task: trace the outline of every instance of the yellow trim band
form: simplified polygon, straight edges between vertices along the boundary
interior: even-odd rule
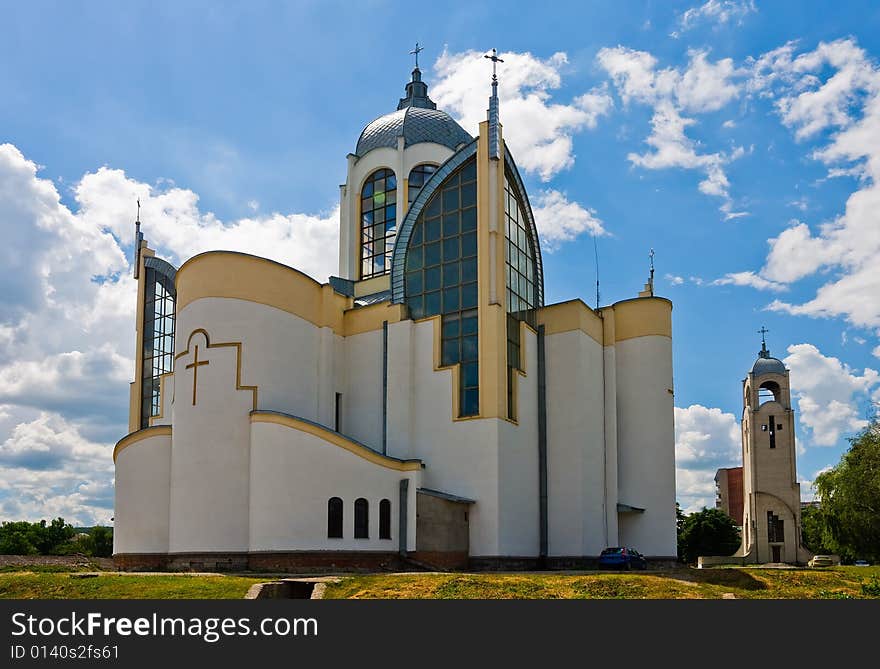
[[[167,425],[160,425],[142,429],[127,435],[117,442],[113,451],[113,460],[115,464],[118,455],[122,450],[147,439],[160,436],[172,436],[172,427]]]
[[[376,452],[363,445],[327,428],[293,416],[271,412],[259,412],[255,411],[250,414],[251,423],[269,423],[291,428],[312,435],[352,453],[372,463],[397,471],[420,471],[423,466],[421,460],[401,460],[389,457]]]

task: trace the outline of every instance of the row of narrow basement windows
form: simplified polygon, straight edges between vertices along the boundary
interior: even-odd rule
[[[328,538],[344,538],[344,501],[338,497],[333,497],[328,500]],[[369,501],[364,498],[357,498],[354,503],[354,539],[369,539]],[[391,502],[387,499],[382,499],[379,503],[379,539],[391,539]]]

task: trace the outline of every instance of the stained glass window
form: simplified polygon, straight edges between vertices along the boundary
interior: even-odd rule
[[[365,183],[361,193],[361,278],[366,279],[390,272],[391,259],[396,231],[396,205],[397,187],[395,173],[388,169],[379,169],[372,173]]]
[[[505,255],[506,263],[507,332],[508,402],[508,417],[516,420],[516,403],[513,389],[517,379],[517,373],[521,368],[520,322],[524,321],[535,327],[536,321],[537,292],[536,288],[537,276],[535,242],[532,238],[523,206],[511,186],[510,180],[505,178],[505,209],[506,237]]]
[[[174,278],[153,267],[147,266],[145,270],[145,297],[143,321],[143,352],[141,411],[141,428],[150,427],[149,419],[160,414],[160,376],[173,371],[175,324],[175,295]]]
[[[411,317],[417,319],[442,314],[441,358],[443,366],[460,364],[459,408],[461,417],[479,414],[479,373],[478,366],[476,162],[472,159],[447,178],[427,202],[412,230],[405,265],[405,294]]]
[[[408,206],[412,204],[424,185],[433,173],[437,170],[437,166],[429,164],[424,164],[414,167],[411,171],[408,180]]]

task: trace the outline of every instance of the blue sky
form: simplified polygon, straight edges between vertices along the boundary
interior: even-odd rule
[[[737,464],[741,383],[760,347],[759,327],[769,327],[768,345],[792,370],[799,444],[798,467],[805,495],[816,472],[836,462],[880,394],[880,285],[874,271],[880,251],[880,10],[871,2],[824,3],[696,0],[683,2],[546,3],[178,3],[21,3],[0,7],[0,228],[6,241],[0,299],[0,519],[61,515],[82,522],[106,522],[112,514],[112,445],[126,430],[128,381],[132,377],[134,284],[129,275],[133,200],[142,197],[146,236],[175,263],[208,248],[237,248],[297,265],[321,279],[334,270],[335,210],[346,164],[364,124],[395,107],[413,64],[408,52],[417,40],[425,47],[420,63],[432,97],[472,132],[485,113],[490,68],[480,54],[496,46],[506,60],[499,70],[503,129],[526,180],[543,238],[547,302],[579,297],[593,304],[595,280],[591,232],[599,235],[602,304],[634,296],[647,278],[649,248],[655,248],[657,292],[672,299],[679,498],[689,510],[712,502],[714,468]]]

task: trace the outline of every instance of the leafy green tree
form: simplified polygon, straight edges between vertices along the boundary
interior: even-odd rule
[[[92,555],[98,557],[111,557],[113,550],[113,532],[112,528],[103,526],[96,526],[91,530],[90,537],[92,541]]]
[[[24,521],[16,521],[14,522],[3,522],[0,526],[0,554],[30,555],[39,553],[38,545],[38,538],[35,533],[31,523]]]
[[[868,427],[855,437],[850,439],[851,446],[835,467],[817,476],[815,483],[817,494],[821,501],[819,518],[822,530],[822,542],[832,552],[840,554],[843,559],[866,558],[875,561],[880,560],[880,421],[875,418]]]
[[[723,511],[719,509],[709,509],[705,507],[700,511],[688,515],[682,524],[679,540],[679,557],[690,563],[695,562],[698,556],[725,556],[733,554],[740,547],[740,538],[739,531],[731,518]]]
[[[807,506],[801,510],[801,528],[802,542],[804,546],[814,553],[819,554],[826,554],[835,552],[825,546],[823,537],[824,527],[824,523],[821,510],[813,506]]]
[[[681,538],[683,526],[687,516],[682,510],[679,503],[677,501],[675,506],[676,510],[677,541],[677,546],[679,559],[683,559],[682,546]]]

